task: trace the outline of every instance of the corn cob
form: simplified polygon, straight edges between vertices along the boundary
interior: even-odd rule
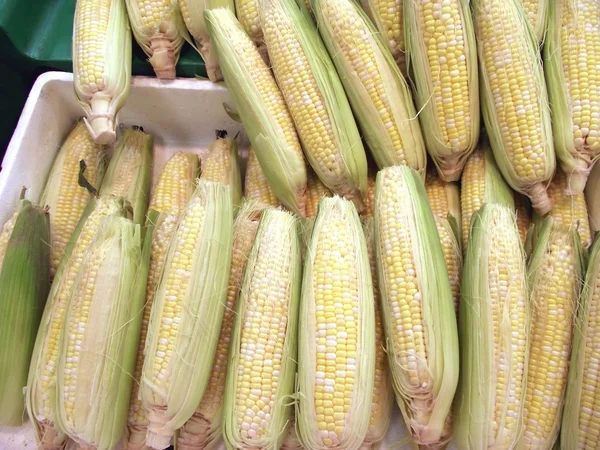
[[[142,246],[140,226],[123,217],[109,217],[102,220],[97,234],[83,256],[81,266],[73,283],[60,340],[59,357],[57,369],[57,402],[55,406],[57,426],[84,449],[110,450],[119,442],[125,429],[132,382],[131,372],[134,368],[143,304],[143,288],[146,284],[147,262],[141,259]]]
[[[468,159],[464,169],[461,181],[462,248],[465,253],[471,226],[472,215],[487,203],[498,203],[514,210],[514,200],[512,192],[506,183],[499,171],[488,143],[483,143],[480,147],[474,151]]]
[[[245,202],[234,223],[233,239],[232,262],[227,291],[227,300],[216,352],[212,365],[212,370],[209,383],[201,402],[195,413],[186,423],[179,433],[177,444],[177,450],[196,450],[217,448],[222,442],[222,410],[228,364],[228,355],[234,327],[238,296],[241,291],[243,277],[253,244],[255,240],[261,214],[265,206],[255,201]]]
[[[376,365],[375,356],[375,339],[374,298],[366,242],[359,217],[353,204],[338,197],[321,199],[304,264],[299,330],[298,400],[296,412],[298,435],[303,447],[308,449],[329,448],[356,450],[362,445],[369,427]]]
[[[585,198],[588,209],[591,230],[595,233],[600,229],[600,164],[595,164],[586,185],[585,194]]]
[[[21,200],[17,210],[4,226],[0,234],[0,378],[0,426],[20,426],[25,418],[23,388],[27,382],[27,375],[36,334],[44,304],[50,285],[50,249],[48,245],[50,235],[48,213],[27,200]]]
[[[479,93],[477,53],[469,2],[464,0],[437,0],[429,2],[408,1],[405,6],[404,13],[406,29],[406,58],[413,82],[416,105],[420,112],[421,126],[427,131],[424,135],[427,149],[443,181],[458,181],[466,160],[477,144],[480,130]]]
[[[261,20],[261,12],[262,2],[258,0],[234,0],[235,6],[235,13],[242,29],[251,39],[258,50],[260,56],[266,64],[269,64],[269,56],[267,52],[267,48],[265,43]]]
[[[407,427],[417,445],[434,447],[442,446],[450,440],[449,417],[458,379],[458,337],[450,283],[434,218],[429,206],[423,182],[415,171],[405,166],[397,166],[381,170],[377,176],[375,207],[375,245],[384,324],[388,345],[387,351],[394,390]]]
[[[592,241],[587,207],[583,193],[572,195],[567,195],[568,185],[568,178],[562,170],[557,170],[556,174],[548,188],[548,192],[553,203],[553,207],[549,214],[556,222],[575,228],[579,233],[583,246],[586,248],[590,246]],[[539,216],[536,216],[536,222],[540,221]]]
[[[267,65],[262,61],[258,52],[231,12],[226,9],[220,8],[205,12],[209,30],[220,61],[223,73],[245,129],[264,173],[272,190],[284,206],[296,214],[304,215],[304,195],[306,187],[306,168],[302,151],[294,125],[281,93]]]
[[[516,449],[523,430],[523,411],[527,374],[530,319],[525,260],[513,211],[505,206],[489,203],[475,213],[464,264],[459,321],[461,339],[461,374],[455,407],[454,440],[460,450],[503,449]]]
[[[401,164],[405,164],[425,175],[426,157],[422,134],[409,89],[397,66],[383,41],[366,15],[358,5],[350,0],[315,0],[313,4],[319,31],[337,69],[366,142],[379,168]]]
[[[548,31],[544,47],[544,58],[548,88],[550,99],[556,153],[562,168],[568,176],[569,180],[568,184],[570,193],[582,193],[593,163],[600,157],[600,75],[598,71],[598,61],[600,61],[600,9],[596,0],[554,0],[549,3]]]
[[[92,186],[99,187],[105,171],[105,148],[94,143],[83,121],[79,121],[68,135],[60,150],[54,162],[47,182],[41,197],[40,204],[47,207],[50,212],[51,252],[51,274],[54,275],[71,236],[90,198],[90,194],[88,190],[78,184],[78,175],[80,171],[80,161],[84,161],[86,168],[84,175],[87,180]]]
[[[224,310],[231,257],[232,233],[232,211],[230,187],[219,183],[201,180],[180,219],[171,242],[153,302],[145,348],[145,357],[140,385],[142,403],[148,414],[146,445],[156,449],[162,449],[168,446],[172,436],[191,417],[201,401],[208,383]]]
[[[208,1],[188,0],[178,0],[179,7],[182,13],[187,28],[194,39],[197,48],[205,64],[206,71],[208,76],[211,81],[215,82],[223,79],[218,60],[216,55],[212,47],[211,39],[206,24],[204,16],[204,11],[208,9],[221,8],[227,8],[234,12],[235,5],[233,0],[212,0]]]
[[[460,192],[457,184],[443,182],[434,171],[429,170],[426,179],[425,188],[434,217],[441,244],[450,282],[455,310],[457,314],[460,297],[460,289],[462,262],[462,252],[460,238],[461,222],[460,199]]]
[[[223,407],[223,434],[227,449],[279,448],[286,435],[293,404],[289,398],[294,391],[297,345],[296,330],[301,269],[300,246],[297,220],[290,214],[279,210],[269,209],[263,213],[249,258],[242,285],[232,337]]]
[[[531,292],[532,319],[530,343],[530,354],[525,402],[524,423],[524,449],[551,449],[557,439],[561,421],[562,407],[566,385],[574,316],[578,300],[580,283],[583,274],[579,254],[579,240],[574,231],[555,223],[551,218],[547,218],[542,225],[540,234],[528,266],[528,276]]]
[[[371,20],[387,45],[391,53],[403,76],[406,77],[405,44],[404,40],[403,19],[403,0],[361,0],[360,4]]]
[[[306,217],[312,219],[316,217],[319,201],[325,197],[331,197],[333,194],[320,180],[315,173],[310,170],[308,172],[306,199]]]
[[[194,184],[198,171],[198,159],[195,154],[178,152],[168,160],[159,177],[150,203],[147,221],[147,228],[154,227],[151,237],[151,252],[149,262],[148,277],[146,289],[144,311],[142,319],[136,365],[134,374],[135,382],[133,386],[128,419],[128,435],[127,450],[143,450],[145,446],[146,429],[148,424],[147,414],[143,408],[139,394],[139,381],[141,377],[144,359],[144,350],[152,304],[169,246],[179,218],[194,190]]]
[[[210,147],[208,154],[202,162],[202,171],[201,178],[210,181],[219,182],[230,186],[232,197],[232,204],[235,211],[240,207],[242,199],[242,183],[237,144],[235,140],[227,137],[227,132],[223,130],[217,130],[216,134],[217,138]]]
[[[546,32],[546,21],[547,19],[549,6],[552,2],[552,0],[520,0],[526,13],[529,23],[532,27],[537,39],[540,44],[544,39],[544,35]]]
[[[551,126],[550,113],[537,40],[518,0],[474,0],[473,7],[475,30],[478,46],[482,85],[482,111],[485,125],[497,164],[508,184],[515,190],[529,197],[535,210],[544,216],[552,207],[545,187],[553,175],[556,165]]]
[[[36,339],[27,382],[26,402],[28,415],[34,426],[38,443],[43,448],[51,448],[60,447],[64,443],[65,433],[54,426],[56,418],[54,409],[59,353],[59,341],[69,301],[72,295],[74,281],[79,273],[84,255],[98,232],[101,220],[108,216],[123,216],[126,212],[122,199],[110,196],[102,198],[91,198],[71,238],[60,263],[48,297]]]
[[[375,379],[369,427],[361,448],[362,450],[370,449],[377,450],[385,437],[390,424],[394,402],[393,390],[389,372],[386,350],[386,346],[381,311],[381,300],[377,280],[377,272],[375,252],[374,221],[372,217],[367,217],[363,224],[369,259],[374,296],[375,326]]]
[[[142,128],[135,127],[130,129],[123,129],[116,148],[107,169],[106,174],[99,192],[100,197],[110,195],[124,198],[130,204],[133,211],[133,221],[140,225],[144,223],[148,202],[152,173],[153,143],[153,137],[145,133]]]
[[[592,246],[588,266],[578,307],[574,331],[561,430],[561,449],[568,450],[597,448],[600,431],[598,416],[600,401],[600,390],[598,386],[598,354],[600,350],[600,322],[598,313],[600,297],[600,238],[596,237]]]
[[[376,172],[370,169],[368,176],[367,195],[365,203],[365,208],[362,212],[363,217],[369,217],[373,216],[374,212],[375,191],[376,177]]]
[[[132,31],[137,42],[149,59],[157,77],[161,79],[174,79],[176,75],[176,66],[182,46],[188,37],[184,22],[180,11],[171,0],[125,0]]]
[[[280,206],[280,203],[270,187],[267,179],[261,168],[253,148],[251,147],[248,152],[245,180],[244,193],[246,198],[258,200],[268,206],[271,206],[276,208]]]
[[[358,209],[362,210],[367,188],[367,161],[360,135],[338,74],[316,29],[310,19],[300,11],[294,0],[264,0],[262,7],[262,21],[265,41],[274,73],[295,124],[308,161],[319,178],[332,192],[355,202]]]
[[[520,194],[515,192],[513,198],[514,196],[514,201],[516,212],[517,225],[522,243],[525,245],[527,240],[529,230],[531,222],[531,216],[528,202],[526,197]]]
[[[116,135],[117,115],[128,97],[131,78],[131,37],[125,5],[122,0],[77,0],[74,20],[72,45],[73,79],[75,94],[86,115],[84,121],[94,141],[99,144],[110,144],[115,141]]]

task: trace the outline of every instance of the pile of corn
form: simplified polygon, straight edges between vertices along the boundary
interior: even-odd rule
[[[85,111],[59,152],[38,205],[23,199],[0,235],[0,425],[19,425],[27,412],[41,448],[125,449],[219,449],[377,449],[384,444],[395,402],[416,448],[505,449],[597,448],[600,437],[600,237],[600,169],[591,170],[600,153],[600,10],[599,0],[431,0],[427,1],[339,0],[215,0],[207,1],[77,0],[73,45],[75,92]],[[244,166],[235,140],[222,130],[203,157],[179,152],[169,158],[152,186],[153,138],[140,128],[118,129],[116,118],[127,97],[130,80],[131,37],[129,27],[160,78],[173,78],[180,50],[187,39],[203,56],[210,80],[225,80],[252,148]]]

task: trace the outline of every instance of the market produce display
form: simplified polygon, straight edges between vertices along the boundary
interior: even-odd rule
[[[30,421],[39,449],[138,450],[175,448],[179,450],[386,450],[392,415],[398,410],[409,434],[408,447],[423,449],[600,449],[600,280],[600,123],[600,0],[168,0],[77,0],[73,28],[73,90],[82,111],[58,149],[38,200],[26,190],[0,231],[0,427],[15,427]],[[119,125],[119,111],[130,101],[132,37],[145,52],[159,79],[173,79],[179,54],[186,41],[202,54],[210,81],[222,81],[233,101],[221,107],[244,128],[241,138],[219,125],[193,149],[162,146],[164,136],[149,124]]]

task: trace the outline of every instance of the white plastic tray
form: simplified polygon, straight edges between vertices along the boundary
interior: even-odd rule
[[[228,117],[222,106],[224,102],[232,104],[227,88],[206,81],[191,79],[180,79],[166,82],[146,77],[134,77],[130,96],[119,117],[121,124],[142,126],[146,132],[154,135],[154,166],[153,171],[155,180],[168,158],[177,151],[185,151],[203,154],[215,137],[215,129],[225,129],[232,136],[241,131],[238,141],[243,152],[247,147],[247,140],[240,125]],[[49,72],[40,76],[33,86],[3,160],[0,175],[0,226],[7,220],[17,204],[22,187],[27,187],[27,198],[37,202],[41,193],[57,151],[76,120],[83,115],[73,93],[72,73]],[[34,449],[35,445],[32,426],[27,423],[19,428],[0,428],[0,450]],[[398,410],[396,410],[387,436],[382,446],[384,450],[410,448],[406,443],[406,430]]]

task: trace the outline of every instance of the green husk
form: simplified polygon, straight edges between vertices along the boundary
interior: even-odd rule
[[[423,182],[418,173],[406,166],[395,166],[380,171],[377,175],[375,201],[375,243],[376,257],[382,303],[382,315],[388,343],[388,356],[394,391],[408,429],[417,444],[432,447],[444,447],[451,437],[445,425],[450,412],[458,381],[459,367],[459,348],[453,299],[449,277],[434,217],[431,211]],[[424,386],[412,384],[406,369],[401,362],[402,355],[393,343],[399,338],[394,319],[394,293],[396,280],[387,278],[390,272],[389,243],[398,238],[398,230],[404,230],[412,243],[412,255],[418,291],[421,295],[421,314],[425,336],[427,357],[420,362],[430,374],[431,385]],[[384,222],[384,213],[395,215],[398,228],[390,229],[390,221]]]
[[[167,448],[172,436],[193,415],[201,400],[209,380],[224,311],[231,260],[233,217],[230,187],[222,184],[199,179],[198,185],[180,220],[171,242],[152,307],[145,349],[145,359],[140,382],[140,390],[143,406],[148,412],[149,423],[145,445],[155,448]],[[182,238],[186,232],[182,227],[189,215],[194,214],[198,208],[204,208],[204,213],[197,234],[191,237],[194,241],[189,279],[182,287],[181,300],[184,304],[177,335],[172,339],[176,347],[169,358],[169,369],[165,375],[166,389],[154,383],[154,367],[163,319],[163,313],[168,300],[166,290],[170,274],[180,270],[177,264]]]
[[[351,239],[352,247],[356,260],[352,272],[346,275],[357,280],[358,288],[357,302],[358,314],[355,371],[353,393],[351,399],[350,411],[345,419],[345,431],[335,448],[357,450],[363,442],[368,431],[375,377],[375,336],[374,299],[367,245],[359,216],[352,203],[336,196],[324,198],[320,201],[305,257],[300,306],[298,339],[299,343],[296,417],[298,436],[304,448],[327,448],[319,431],[315,401],[316,375],[317,334],[316,313],[317,278],[321,269],[315,266],[317,250],[320,242],[330,242],[332,251],[343,251],[341,246],[337,245],[338,236],[330,227],[332,223],[346,228],[346,232]]]
[[[26,200],[21,200],[16,212],[3,229],[0,244],[0,420],[0,426],[21,426],[25,418],[25,404],[23,389],[27,382],[27,375],[37,330],[50,284],[50,250],[48,243],[50,238],[48,212]]]
[[[92,197],[73,233],[59,265],[48,296],[37,335],[33,352],[27,381],[26,400],[27,412],[34,427],[37,442],[43,448],[50,448],[59,447],[65,443],[66,435],[55,427],[55,413],[53,409],[55,403],[56,371],[52,376],[48,387],[44,387],[44,371],[46,360],[51,361],[54,367],[58,366],[58,350],[49,348],[52,328],[61,330],[73,286],[68,280],[73,280],[81,267],[82,258],[99,230],[101,220],[109,216],[124,217],[127,213],[123,199],[109,196],[103,198]],[[48,397],[50,404],[50,411],[45,410],[43,397]]]
[[[505,312],[501,319],[500,332],[504,338],[501,343],[494,340],[494,324],[492,314],[492,301],[489,283],[489,274],[498,272],[503,266],[506,271],[505,298],[510,299],[510,292],[515,292],[523,301],[523,313],[525,318],[526,336],[529,336],[530,318],[525,259],[513,211],[503,205],[488,203],[472,216],[471,232],[464,262],[459,317],[459,330],[461,345],[460,379],[454,407],[454,441],[461,450],[477,450],[488,447],[490,442],[496,442],[504,448],[516,448],[523,431],[523,406],[525,401],[528,358],[528,337],[522,343],[512,342],[513,333],[520,331],[511,326],[511,316],[520,313],[507,302],[502,305]],[[504,378],[509,381],[519,369],[523,370],[519,413],[515,419],[518,425],[514,435],[494,434],[490,425],[494,419],[499,365],[494,356],[495,345],[504,349],[507,368]],[[525,350],[523,360],[516,360],[511,350],[518,345]],[[500,250],[494,246],[494,235],[503,239],[502,244],[507,250]],[[495,266],[490,259],[492,255],[501,259]],[[508,271],[514,262],[516,269]]]
[[[277,80],[293,118],[308,161],[323,184],[337,194],[355,202],[360,211],[363,207],[363,200],[367,194],[367,161],[360,134],[342,84],[331,59],[310,17],[299,9],[294,0],[265,0],[261,8],[264,39],[271,58],[271,65]],[[302,117],[307,113],[302,101],[306,91],[293,92],[290,85],[292,81],[296,83],[306,83],[306,89],[313,80],[316,84],[316,90],[311,95],[317,95],[322,99],[324,112],[329,122],[335,151],[334,156],[326,161],[318,157],[318,152],[324,151],[323,143],[312,147],[307,146],[310,142],[307,138],[315,133],[316,127],[313,122],[308,126],[302,126]],[[295,78],[291,79],[287,73],[289,69],[286,57],[283,53],[292,44],[297,44],[299,60],[306,60],[302,67],[296,67]]]
[[[58,363],[55,417],[58,428],[83,447],[104,450],[112,449],[120,440],[125,429],[133,379],[131,375],[135,364],[143,304],[143,296],[147,273],[147,259],[143,264],[141,259],[142,247],[140,226],[125,218],[112,216],[101,219],[99,229],[91,245],[86,251],[73,284],[60,340],[60,354]],[[74,387],[76,399],[72,416],[67,409],[66,397]],[[68,352],[69,345],[82,346],[78,361],[72,360]],[[67,385],[72,370],[78,372],[74,385]],[[88,308],[84,306],[83,297],[91,291],[91,302]],[[74,335],[76,326],[84,328],[78,330],[82,335],[79,344]],[[97,273],[91,280],[87,277],[91,272]]]
[[[556,319],[572,324],[574,320],[583,272],[583,261],[581,243],[578,233],[573,228],[569,228],[556,222],[549,216],[539,226],[539,232],[536,244],[533,249],[527,268],[528,281],[531,294],[532,320],[532,340],[536,337],[535,326],[546,327],[545,315],[554,314]],[[554,409],[554,416],[546,412],[546,420],[553,420],[553,430],[544,437],[545,442],[529,442],[524,435],[523,445],[530,446],[541,446],[541,448],[551,448],[557,440],[560,428],[566,382],[566,378],[558,405],[548,406]],[[569,276],[568,284],[557,285],[560,279],[549,281],[549,277],[554,278],[556,268],[556,264],[565,264],[559,259],[559,254],[552,249],[552,245],[558,245],[559,252],[567,250],[571,252],[576,262],[574,271]],[[552,291],[557,288],[564,294],[564,300],[572,303],[566,307],[559,306],[550,310],[550,305],[543,300],[544,292],[548,290]],[[537,379],[536,375],[548,370],[547,360],[538,359],[532,379]],[[549,344],[552,352],[562,352],[563,336],[557,336],[557,342]],[[525,420],[525,432],[529,423]],[[567,370],[566,366],[558,370]],[[525,408],[529,406],[526,401]],[[544,345],[548,345],[544,339]]]
[[[75,17],[75,24],[73,28],[72,51],[73,59],[73,86],[76,97],[86,116],[83,120],[95,142],[99,144],[112,144],[116,138],[116,128],[118,121],[118,113],[124,105],[129,95],[131,80],[132,50],[131,33],[125,3],[121,0],[111,0],[108,9],[108,26],[106,30],[95,30],[101,33],[105,32],[106,44],[100,49],[84,48],[90,44],[85,33],[90,31],[89,26],[81,30],[77,25],[79,21],[85,22],[86,18],[80,10],[80,5],[86,2],[80,1],[76,2]],[[89,80],[80,78],[80,74],[87,73],[86,67],[80,67],[80,56],[94,53],[96,57],[99,50],[104,63],[102,79],[105,85],[99,87],[93,84],[87,84]],[[93,62],[92,58],[84,56],[82,63],[87,64]],[[98,16],[106,12],[97,10]]]
[[[599,308],[596,304],[599,298],[598,285],[598,274],[600,270],[600,234],[597,233],[592,244],[586,273],[578,306],[575,323],[571,355],[560,435],[561,449],[566,450],[575,450],[580,448],[578,441],[582,432],[580,421],[580,416],[582,409],[581,399],[583,386],[583,378],[586,371],[586,352],[588,335],[591,331],[589,327],[590,314]],[[591,414],[595,411],[587,411]]]
[[[193,38],[195,43],[195,47],[203,59],[208,77],[210,81],[215,82],[223,79],[217,56],[212,46],[211,37],[205,21],[204,13],[206,10],[218,8],[226,8],[233,12],[235,11],[234,0],[208,0],[204,1],[186,0],[178,0],[181,9],[186,8],[189,13],[189,18],[185,21],[186,26]]]
[[[100,196],[112,195],[124,198],[133,207],[133,222],[143,226],[148,205],[150,188],[152,178],[153,137],[145,133],[141,127],[124,128],[121,135],[106,172],[106,174],[99,191]]]
[[[467,145],[460,148],[454,148],[444,135],[441,124],[445,122],[446,118],[438,115],[435,87],[440,82],[442,75],[438,73],[433,73],[428,53],[431,42],[425,42],[423,36],[424,22],[420,11],[423,7],[422,2],[408,1],[403,9],[405,29],[406,60],[413,84],[416,105],[418,109],[422,128],[427,131],[423,134],[427,149],[443,181],[458,181],[467,158],[475,148],[479,139],[480,121],[479,90],[477,52],[469,0],[455,0],[461,15],[461,23],[453,23],[453,27],[462,27],[466,60],[469,91],[465,98],[460,98],[468,107],[470,122]],[[458,109],[455,114],[461,114]]]
[[[387,46],[366,14],[354,0],[311,0],[312,9],[315,13],[318,29],[340,76],[354,114],[367,145],[380,169],[388,166],[406,164],[416,170],[424,177],[426,164],[426,151],[421,130],[409,88]],[[351,61],[345,58],[340,39],[332,28],[333,16],[350,14],[358,24],[358,28],[368,30],[361,38],[368,49],[373,52],[375,59],[373,63],[378,69],[393,118],[403,143],[403,149],[395,149],[387,127],[380,117],[378,109],[370,98],[367,90],[358,77],[358,71],[364,70],[364,66],[354,67]],[[403,150],[405,156],[401,157],[399,150]]]
[[[573,127],[573,108],[569,83],[566,79],[562,52],[561,31],[570,28],[582,30],[586,27],[585,22],[575,19],[567,25],[561,16],[562,9],[580,9],[579,3],[572,0],[554,0],[548,2],[548,11],[547,32],[544,44],[544,66],[551,108],[555,150],[562,169],[568,176],[568,189],[571,194],[577,194],[583,192],[591,169],[595,162],[600,156],[600,146],[595,149],[589,144],[576,145]],[[581,93],[597,100],[598,93],[591,85],[586,93]],[[572,40],[576,40],[578,46],[581,45],[578,35],[573,35]],[[591,124],[590,131],[600,132],[600,128],[596,128]],[[597,70],[590,62],[588,69],[592,71]],[[574,12],[584,17],[584,11],[580,10]],[[598,6],[589,4],[590,8],[595,7],[598,11]],[[590,41],[587,46],[593,45]]]
[[[588,212],[590,221],[590,225],[592,233],[600,231],[600,164],[595,164],[589,176],[585,191],[585,197],[588,208]]]
[[[506,181],[515,190],[531,198],[533,208],[543,215],[551,209],[551,202],[546,191],[546,186],[554,174],[556,164],[552,133],[552,126],[546,88],[537,39],[532,28],[529,24],[520,0],[473,0],[472,6],[478,49],[480,68],[481,109],[487,134],[498,166]],[[541,116],[540,121],[532,132],[540,133],[544,143],[543,151],[545,158],[543,176],[522,177],[517,174],[516,167],[520,156],[509,157],[507,145],[503,140],[501,123],[497,113],[489,80],[491,73],[495,73],[499,70],[510,70],[512,64],[517,64],[520,60],[525,62],[525,71],[532,73],[536,80],[536,90],[530,93],[532,102],[537,103]],[[503,68],[485,67],[484,48],[495,43],[484,42],[479,35],[478,29],[486,19],[499,34],[503,24],[517,23],[515,29],[511,30],[511,40],[524,43],[524,54],[518,55],[513,54],[505,55],[505,59],[510,57],[512,62]],[[503,7],[502,16],[490,18],[488,8],[494,3]],[[507,39],[507,37],[498,35],[497,39]],[[514,105],[515,109],[520,105]]]
[[[222,71],[240,117],[261,167],[274,193],[284,206],[298,215],[303,215],[307,174],[303,157],[287,144],[283,131],[279,126],[276,118],[269,113],[266,106],[266,97],[269,93],[260,91],[252,72],[258,71],[264,76],[271,76],[268,67],[258,60],[260,66],[255,69],[251,67],[249,59],[251,56],[248,52],[254,53],[254,57],[259,56],[255,47],[231,11],[222,7],[205,12],[205,16],[214,47],[217,51]]]
[[[229,450],[258,448],[272,450],[279,449],[286,435],[292,411],[297,355],[297,324],[301,274],[300,245],[297,219],[287,212],[270,208],[263,212],[253,246],[248,260],[237,308],[237,312],[231,344],[223,407],[223,435],[226,446]],[[267,430],[264,436],[254,439],[242,437],[242,431],[238,421],[237,395],[239,378],[238,369],[241,358],[245,357],[241,351],[241,341],[248,312],[256,300],[255,296],[260,297],[260,293],[254,290],[265,288],[265,281],[271,289],[276,290],[284,282],[288,289],[286,298],[270,298],[275,309],[278,301],[287,303],[287,323],[282,353],[280,374],[270,419],[267,419]],[[288,276],[282,279],[274,277],[264,281],[265,273],[255,269],[265,267],[265,264],[274,264],[285,269]],[[280,257],[273,260],[274,253],[279,253]]]

